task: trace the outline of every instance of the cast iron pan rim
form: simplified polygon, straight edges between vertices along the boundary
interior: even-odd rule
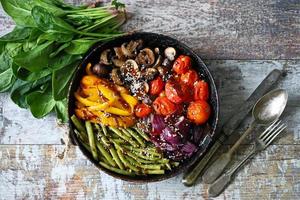
[[[212,75],[207,67],[199,56],[194,51],[184,44],[177,40],[168,36],[160,34],[147,32],[136,32],[127,35],[116,38],[116,40],[126,39],[132,37],[136,35],[142,38],[146,37],[150,35],[154,36],[168,40],[173,41],[186,50],[191,54],[197,58],[197,62],[203,67],[210,81],[210,85],[211,91],[214,91],[215,95],[216,110],[215,111],[215,123],[211,131],[211,139],[209,146],[205,150],[200,152],[196,152],[186,163],[181,163],[181,167],[175,170],[168,174],[148,177],[142,176],[138,179],[139,176],[133,177],[128,176],[120,175],[109,170],[103,167],[96,162],[90,158],[90,154],[84,148],[78,140],[74,133],[70,118],[73,108],[70,104],[70,97],[72,90],[74,82],[79,74],[78,74],[81,68],[83,63],[99,48],[115,40],[113,40],[103,43],[96,43],[85,55],[76,69],[68,89],[67,101],[68,105],[69,125],[69,136],[73,144],[77,145],[86,158],[92,162],[99,170],[104,172],[109,175],[122,180],[133,182],[145,183],[165,180],[177,176],[185,170],[189,169],[199,158],[203,156],[206,152],[212,145],[215,140],[216,136],[215,132],[216,130],[219,118],[219,97],[217,89]]]

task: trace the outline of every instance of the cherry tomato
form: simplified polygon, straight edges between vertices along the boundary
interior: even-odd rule
[[[151,112],[152,110],[150,106],[146,104],[142,103],[140,104],[138,104],[135,108],[135,115],[140,118],[142,118],[148,116]]]
[[[188,107],[187,114],[187,118],[189,119],[196,124],[202,124],[206,123],[209,118],[211,113],[211,109],[209,104],[205,101],[201,100],[199,100],[195,102],[191,102],[189,106]]]
[[[194,99],[195,101],[200,100],[206,100],[204,101],[208,100],[209,96],[209,90],[208,83],[204,81],[199,81],[194,84]]]
[[[151,81],[150,84],[150,94],[153,95],[158,95],[162,91],[164,87],[164,83],[161,77],[157,77],[157,78]]]
[[[181,55],[175,60],[175,61],[173,65],[173,70],[178,74],[183,74],[185,73],[190,69],[191,65],[191,58],[189,56]]]
[[[190,70],[185,73],[181,75],[181,82],[187,85],[187,86],[191,86],[191,88],[198,79],[199,78],[198,73],[194,70]]]
[[[165,90],[166,96],[171,102],[178,104],[182,103],[185,99],[184,92],[182,90],[181,85],[174,81],[168,81],[165,86]]]
[[[154,100],[153,105],[153,107],[157,114],[159,114],[165,116],[172,114],[177,110],[177,105],[173,103],[166,97],[158,97]]]

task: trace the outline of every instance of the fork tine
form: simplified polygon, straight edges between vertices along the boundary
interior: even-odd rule
[[[285,124],[280,124],[280,126],[279,127],[275,127],[277,128],[275,129],[271,132],[270,133],[270,134],[266,136],[263,140],[266,144],[272,136],[276,133],[277,133],[277,131],[281,129],[284,125]]]
[[[277,121],[276,121],[267,128],[266,131],[264,131],[263,135],[262,133],[260,139],[265,140],[270,134],[270,132],[271,134],[273,130],[278,127],[278,126],[281,122],[281,120]]]
[[[284,130],[287,126],[283,124],[282,125],[284,126],[279,126],[281,127],[277,129],[269,139],[266,143],[266,146],[270,145],[271,142]]]
[[[277,124],[278,119],[276,120],[272,123],[272,124],[267,127],[267,129],[265,129],[263,133],[261,133],[260,137],[259,135],[260,140],[268,131],[269,133],[269,131],[273,126],[276,122]]]

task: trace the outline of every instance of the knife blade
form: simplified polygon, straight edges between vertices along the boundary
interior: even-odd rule
[[[271,89],[271,88],[279,79],[283,71],[275,69],[270,72],[260,84],[248,98],[247,100],[243,102],[240,106],[238,106],[236,110],[232,112],[232,114],[224,124],[221,129],[222,130],[218,129],[216,134],[219,135],[212,147],[208,150],[198,163],[190,168],[183,176],[182,183],[187,186],[191,186],[195,183],[199,176],[204,170],[209,161],[212,157],[216,151],[224,142],[235,130],[246,117],[250,111],[256,101],[267,92]]]

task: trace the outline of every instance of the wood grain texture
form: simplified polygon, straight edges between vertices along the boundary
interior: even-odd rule
[[[199,199],[207,199],[207,185],[203,184],[199,184],[191,188],[184,187],[180,182],[181,176],[165,181],[157,183],[143,184],[135,184],[114,179],[99,171],[89,162],[85,159],[77,148],[71,148],[67,158],[60,160],[56,155],[62,151],[63,146],[59,145],[0,145],[0,156],[1,160],[0,167],[0,190],[1,194],[0,199],[118,199],[122,200],[127,199],[140,199],[144,200],[157,199],[184,199],[188,200]],[[273,145],[257,157],[238,174],[234,181],[218,199],[299,199],[300,189],[300,145],[291,146],[281,145]],[[244,154],[240,153],[235,156],[236,160],[240,160]]]
[[[195,50],[202,57],[206,59],[300,59],[300,0],[230,0],[226,1],[212,0],[207,1],[203,0],[133,0],[124,0],[127,6],[128,11],[132,13],[132,17],[125,26],[125,30],[131,31],[134,30],[161,33],[173,36],[184,42]],[[5,14],[1,10],[0,15],[0,31],[5,31],[12,28],[13,24]],[[91,1],[73,0],[68,2],[82,3]]]

